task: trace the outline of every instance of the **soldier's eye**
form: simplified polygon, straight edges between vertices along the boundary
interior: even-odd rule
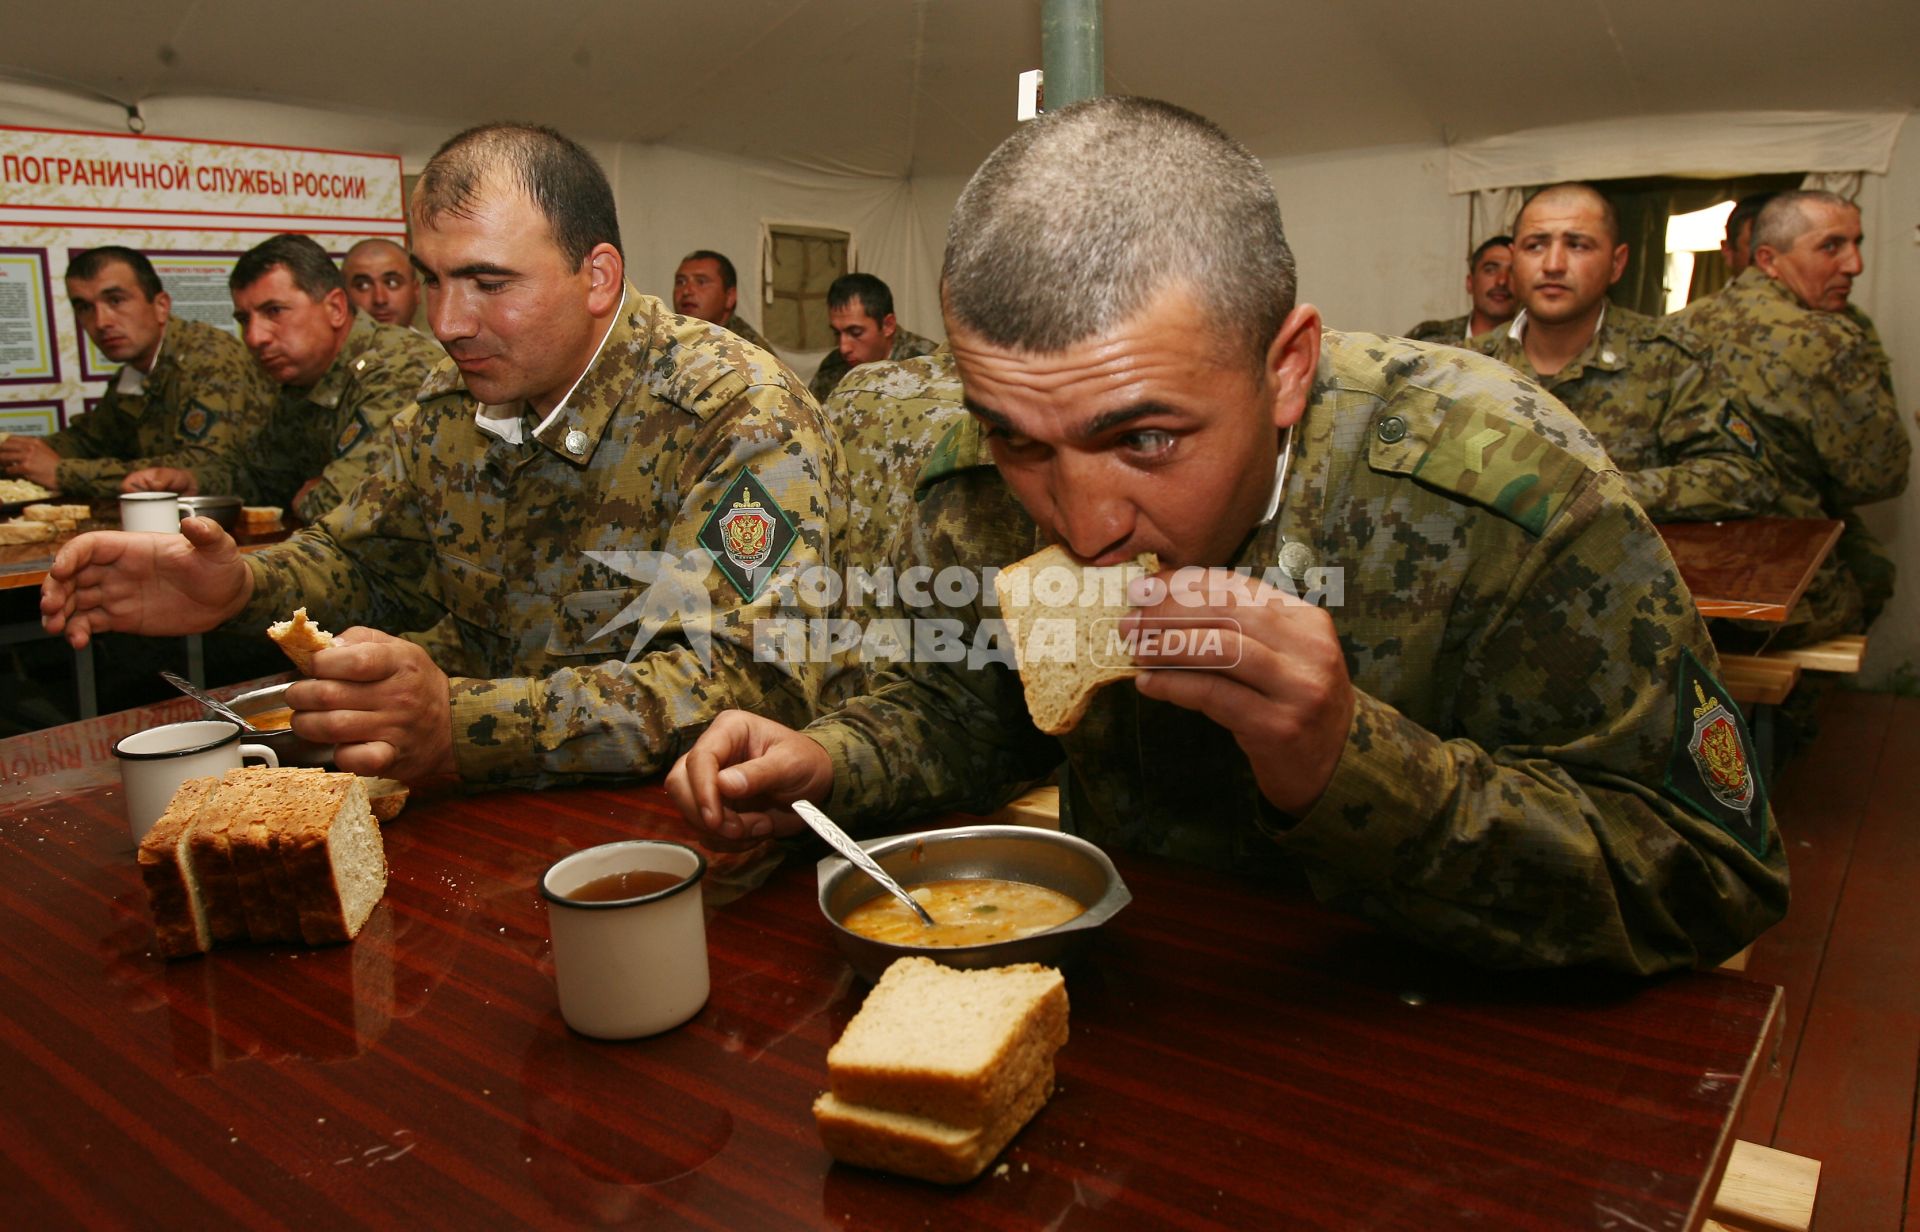
[[[1124,434],[1119,440],[1122,447],[1130,452],[1149,458],[1163,455],[1172,448],[1176,438],[1169,432],[1157,429],[1145,429]]]

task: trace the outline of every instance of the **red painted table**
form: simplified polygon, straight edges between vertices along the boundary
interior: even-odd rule
[[[659,788],[420,796],[386,829],[391,887],[360,939],[333,949],[239,947],[168,965],[156,958],[113,767],[96,758],[117,715],[0,744],[0,1189],[14,1227],[539,1227],[590,1224],[720,1228],[1692,1228],[1703,1215],[1730,1145],[1729,1126],[1776,1033],[1778,990],[1721,972],[1636,982],[1587,973],[1505,975],[1475,972],[1380,934],[1297,893],[1147,858],[1114,856],[1135,897],[1069,974],[1072,1036],[1058,1058],[1059,1092],[984,1178],[954,1190],[834,1165],[818,1143],[808,1106],[826,1081],[825,1054],[864,994],[831,944],[814,902],[813,852],[790,855],[759,888],[710,897],[711,1001],[690,1024],[659,1038],[609,1045],[571,1035],[557,1014],[537,876],[556,857],[592,842],[683,831]]]
[[[1668,523],[1657,526],[1702,615],[1783,623],[1844,530],[1841,521],[1824,519],[1756,518],[1721,522]]]

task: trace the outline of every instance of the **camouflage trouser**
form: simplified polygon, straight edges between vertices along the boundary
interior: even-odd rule
[[[1863,629],[1873,623],[1893,595],[1896,569],[1893,558],[1865,526],[1857,513],[1849,512],[1845,518],[1845,529],[1833,553],[1858,584],[1862,606],[1861,618]]]

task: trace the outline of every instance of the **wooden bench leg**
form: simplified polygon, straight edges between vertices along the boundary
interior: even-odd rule
[[[1735,1141],[1709,1219],[1702,1224],[1703,1232],[1806,1232],[1811,1227],[1821,1162],[1744,1141]]]

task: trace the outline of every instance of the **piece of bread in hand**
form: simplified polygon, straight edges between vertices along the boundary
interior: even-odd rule
[[[311,664],[314,653],[333,646],[335,636],[309,621],[305,607],[297,608],[289,620],[272,624],[267,631],[268,635],[294,663],[303,675],[312,676]]]
[[[58,532],[56,526],[49,522],[14,520],[0,523],[0,546],[16,545],[46,542],[54,539]]]
[[[1032,963],[982,970],[957,970],[918,956],[897,960],[885,972],[827,1057],[831,1089],[813,1104],[823,1141],[838,1160],[955,1184],[975,1177],[1046,1101],[1052,1090],[1054,1056],[1068,1036],[1068,1001],[1059,971]]]
[[[1057,736],[1077,726],[1099,687],[1140,674],[1117,638],[1119,621],[1130,612],[1125,590],[1132,579],[1159,571],[1157,556],[1147,552],[1119,566],[1084,567],[1056,544],[1001,569],[995,577],[995,591],[1013,647],[1030,716],[1039,730]]]

